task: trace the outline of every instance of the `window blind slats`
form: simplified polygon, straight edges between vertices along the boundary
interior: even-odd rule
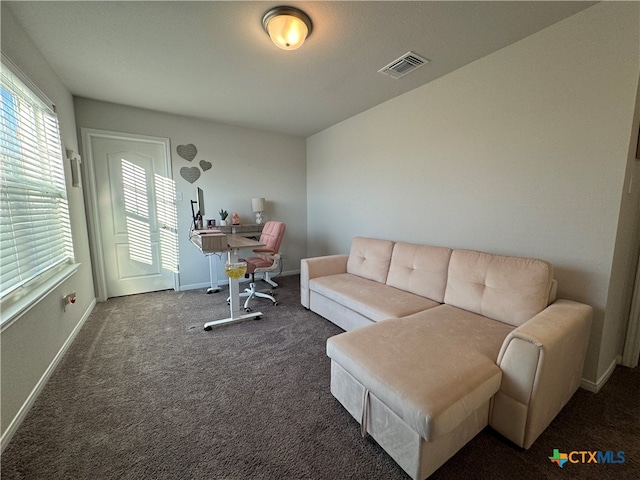
[[[57,118],[53,112],[11,72],[3,66],[0,77],[0,152],[2,160],[0,171],[0,297],[4,298],[8,294],[63,262],[73,261],[73,250],[60,138]]]

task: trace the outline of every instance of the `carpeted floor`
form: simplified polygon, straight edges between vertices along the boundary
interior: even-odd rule
[[[279,278],[278,307],[260,299],[255,303],[265,315],[262,319],[202,331],[203,322],[228,316],[225,291],[207,296],[203,290],[182,292],[169,291],[119,298],[98,304],[2,456],[1,479],[221,479],[409,479],[373,440],[360,438],[358,425],[329,393],[330,365],[325,353],[326,339],[342,330],[299,305],[299,276]],[[430,477],[434,479],[636,479],[640,477],[640,369],[619,368],[597,396],[581,389],[528,452],[518,448],[487,428]],[[565,453],[573,451],[625,451],[624,464],[567,464],[562,469],[548,460],[555,448]]]

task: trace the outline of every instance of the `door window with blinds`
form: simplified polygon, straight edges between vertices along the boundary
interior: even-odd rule
[[[60,276],[74,262],[72,240],[58,121],[52,107],[48,105],[3,63],[0,82],[1,109],[0,114],[0,148],[1,156],[0,179],[0,297],[3,309],[2,322],[8,320],[5,316],[6,304],[12,302],[11,298],[28,298],[30,289],[42,288],[43,283]]]

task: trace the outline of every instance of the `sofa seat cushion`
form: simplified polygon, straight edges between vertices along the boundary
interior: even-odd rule
[[[389,318],[406,316],[420,311],[438,306],[437,302],[390,286],[347,273],[321,277],[310,280],[309,285],[310,290],[326,297],[377,322]]]
[[[431,441],[451,431],[498,392],[501,382],[501,370],[495,363],[503,341],[513,327],[449,305],[443,305],[403,318],[391,319],[331,337],[327,342],[327,355],[356,379],[426,440]]]

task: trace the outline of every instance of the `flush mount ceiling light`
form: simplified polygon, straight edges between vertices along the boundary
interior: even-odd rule
[[[302,11],[292,7],[284,6],[280,6],[267,11],[263,17],[262,21],[263,27],[275,45],[284,50],[294,50],[300,47],[312,30],[312,23],[309,17]]]

